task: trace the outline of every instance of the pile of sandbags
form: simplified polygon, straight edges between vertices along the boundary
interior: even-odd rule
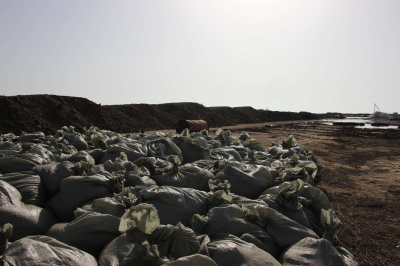
[[[352,255],[345,249],[334,245],[333,234],[340,222],[335,216],[328,198],[316,185],[321,180],[323,167],[309,149],[297,144],[293,136],[267,148],[260,141],[253,139],[246,133],[234,137],[230,131],[218,130],[213,138],[206,131],[191,133],[186,129],[180,134],[167,135],[158,131],[155,135],[140,134],[136,137],[92,127],[80,134],[72,126],[63,128],[48,136],[41,132],[27,133],[17,136],[10,134],[0,135],[0,265],[36,265],[41,264],[64,265],[280,265],[357,265]]]

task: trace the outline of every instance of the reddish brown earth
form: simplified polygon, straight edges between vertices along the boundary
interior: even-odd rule
[[[197,103],[171,103],[155,105],[143,104],[115,105],[102,106],[84,98],[50,95],[26,95],[24,96],[0,96],[0,133],[10,133],[19,134],[23,131],[28,132],[42,131],[47,134],[54,134],[60,127],[74,125],[79,132],[85,127],[96,126],[100,128],[120,132],[138,132],[142,130],[171,129],[181,119],[195,120],[200,119],[206,120],[211,127],[227,126],[245,123],[255,123],[275,121],[319,119],[317,115],[304,112],[297,113],[287,112],[266,112],[262,110],[257,110],[251,107],[205,107]]]

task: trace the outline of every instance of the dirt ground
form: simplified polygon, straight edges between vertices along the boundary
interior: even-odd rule
[[[274,142],[279,142],[293,133],[298,143],[312,150],[320,162],[326,166],[323,172],[322,180],[317,186],[327,194],[332,203],[333,207],[342,223],[335,236],[336,245],[345,247],[353,254],[360,265],[400,265],[400,130],[368,129],[358,129],[350,127],[324,125],[319,122],[293,121],[223,127],[223,129],[230,129],[235,136],[243,132],[248,132],[252,138],[259,139],[268,147]],[[160,130],[166,133],[172,133],[174,130]],[[216,132],[217,128],[210,128],[210,133]],[[156,131],[145,132],[151,134]]]

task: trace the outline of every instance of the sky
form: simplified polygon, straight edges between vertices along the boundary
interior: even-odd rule
[[[333,112],[354,113],[371,113],[376,102],[382,112],[400,112],[400,0],[337,0],[331,1],[309,0],[298,1],[236,0],[172,0],[168,1],[144,0],[70,0],[66,1],[46,0],[0,0],[0,95],[50,94],[83,97],[103,105],[142,103],[155,104],[175,102],[196,102],[208,106],[251,106],[257,109],[267,109],[277,111],[305,111],[317,113]]]

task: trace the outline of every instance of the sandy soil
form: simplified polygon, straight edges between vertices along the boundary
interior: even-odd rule
[[[312,150],[322,164],[326,166],[323,172],[322,180],[317,186],[327,194],[342,223],[335,236],[336,243],[350,250],[360,265],[400,265],[400,139],[400,130],[368,129],[357,129],[350,127],[332,126],[324,125],[319,122],[291,121],[224,127],[222,129],[230,129],[234,135],[247,131],[253,138],[261,140],[268,148],[272,142],[279,142],[290,134],[294,135],[298,143]],[[173,133],[173,130],[162,130],[166,133]],[[215,132],[218,128],[212,128],[209,133]],[[156,131],[145,132],[151,134]]]

